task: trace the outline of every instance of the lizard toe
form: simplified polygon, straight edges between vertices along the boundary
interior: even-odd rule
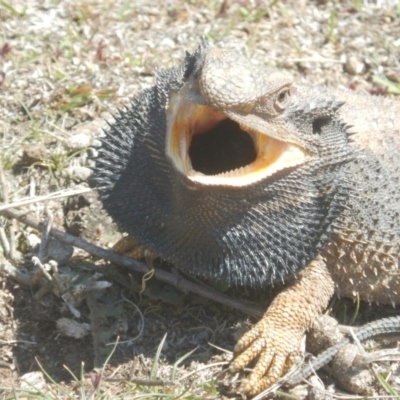
[[[293,366],[300,352],[301,340],[303,333],[302,329],[287,323],[280,318],[279,320],[271,313],[267,313],[262,320],[240,339],[235,349],[234,359],[229,368],[232,373],[242,370],[250,363],[256,359],[258,359],[251,373],[245,379],[241,385],[240,391],[245,394],[249,395],[253,395],[264,390],[273,384],[287,371]]]
[[[245,394],[252,396],[257,394],[274,384],[293,364],[293,360],[295,359],[294,354],[275,354],[273,349],[262,352],[257,363],[249,376],[244,379],[240,387],[240,391]]]
[[[249,345],[249,347],[239,355],[235,354],[235,358],[232,362],[229,369],[232,373],[237,372],[244,369],[250,362],[260,355],[258,363],[262,364],[260,368],[268,369],[270,363],[272,359],[274,354],[271,348],[267,344],[265,338],[260,338]]]
[[[262,333],[265,329],[264,324],[262,324],[263,320],[261,320],[261,321],[251,328],[251,330],[244,334],[239,340],[236,345],[234,349],[235,356],[245,351],[251,345],[256,341],[256,339],[263,335],[262,334]]]

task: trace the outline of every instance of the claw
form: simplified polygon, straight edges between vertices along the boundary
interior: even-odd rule
[[[242,383],[240,389],[241,392],[249,395],[254,395],[264,390],[274,384],[286,371],[290,369],[293,364],[295,359],[294,355],[298,351],[291,349],[292,345],[285,349],[280,346],[276,347],[270,340],[269,345],[265,345],[263,350],[258,352],[259,358],[257,363],[250,374]],[[246,365],[255,358],[255,354],[258,350],[260,343],[267,342],[263,339],[258,341],[235,360],[232,365],[231,370],[237,371],[244,368],[240,366]],[[258,349],[254,351],[254,345]]]
[[[271,323],[271,316],[267,313],[261,321],[247,334],[241,339],[235,349],[241,351],[235,354],[236,358],[232,363],[230,367],[230,372],[237,372],[243,369],[253,360],[258,357],[258,361],[250,374],[241,384],[240,391],[245,394],[252,395],[259,393],[273,384],[292,366],[295,359],[294,355],[298,353],[302,331],[292,330],[287,328],[287,324],[284,326],[277,326],[276,323]]]
[[[230,367],[230,372],[237,372],[243,369],[258,356],[258,361],[249,376],[245,378],[240,387],[241,393],[253,396],[268,388],[280,379],[296,362],[300,353],[302,338],[305,332],[312,324],[326,306],[333,292],[334,284],[324,263],[315,261],[309,265],[295,284],[281,293],[277,296],[264,316],[254,327],[239,340],[235,348],[235,358]],[[314,287],[318,287],[318,297],[315,297]]]
[[[244,334],[242,338],[238,341],[234,349],[235,356],[241,353],[253,343],[262,333],[262,330],[261,321],[257,324],[248,332]]]

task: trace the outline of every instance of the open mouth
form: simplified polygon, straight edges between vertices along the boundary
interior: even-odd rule
[[[224,114],[207,106],[194,103],[178,95],[174,95],[170,98],[166,151],[177,169],[194,182],[210,185],[246,186],[266,178],[283,169],[296,166],[305,161],[307,154],[300,147],[279,140],[241,125],[228,117]]]

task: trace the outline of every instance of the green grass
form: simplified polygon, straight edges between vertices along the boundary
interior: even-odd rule
[[[45,389],[40,389],[33,386],[30,388],[0,387],[3,395],[9,392],[9,396],[3,398],[9,400],[26,399],[51,400],[86,400],[127,399],[131,400],[142,399],[166,399],[201,400],[205,398],[214,399],[219,399],[217,379],[213,379],[199,382],[189,385],[180,384],[180,380],[176,378],[177,369],[180,364],[193,354],[198,348],[192,350],[178,359],[173,366],[170,377],[171,382],[163,382],[158,376],[162,351],[167,335],[165,334],[156,351],[149,376],[149,385],[144,384],[146,379],[142,379],[140,384],[134,381],[116,380],[115,384],[101,384],[107,379],[106,368],[118,346],[117,340],[102,369],[96,371],[90,377],[91,387],[88,383],[88,379],[85,375],[85,364],[81,364],[79,376],[75,375],[67,366],[63,366],[71,376],[73,384],[67,387],[55,381],[37,360],[36,361],[47,382]],[[182,378],[198,372],[194,370]]]
[[[17,17],[24,17],[26,13],[27,7],[24,8],[23,11],[18,11],[9,3],[4,0],[0,0],[0,5],[1,5],[5,8],[13,15]]]
[[[389,79],[376,76],[374,76],[373,79],[374,82],[383,86],[386,88],[387,88],[388,93],[398,95],[400,95],[400,84],[389,80]]]
[[[336,38],[337,24],[337,16],[336,11],[333,7],[330,12],[329,24],[329,28],[327,36],[327,39],[333,44],[335,44],[337,40]]]
[[[362,10],[363,4],[363,0],[353,0],[353,8],[356,12],[360,12]]]

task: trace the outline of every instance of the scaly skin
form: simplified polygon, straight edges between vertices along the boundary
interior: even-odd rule
[[[347,200],[347,208],[335,222],[335,232],[321,253],[321,259],[317,269],[313,262],[305,269],[295,284],[278,295],[260,322],[240,340],[235,349],[235,359],[229,369],[233,372],[241,370],[255,358],[260,357],[251,374],[241,384],[242,393],[254,395],[274,384],[293,364],[302,335],[308,330],[326,307],[334,289],[341,295],[379,303],[400,304],[400,275],[399,264],[400,242],[400,160],[397,155],[400,150],[400,103],[391,100],[343,90],[330,90],[326,95],[335,95],[337,100],[346,102],[340,109],[340,115],[344,122],[353,126],[348,130],[352,134],[352,145],[362,152],[355,161],[344,164],[343,168],[348,172],[347,177],[355,190]],[[213,80],[215,66],[208,71],[208,86],[217,86]],[[292,90],[307,93],[307,85],[293,85]],[[224,77],[228,81],[234,78],[227,72]],[[234,112],[242,113],[241,103]],[[226,104],[213,105],[222,110]],[[225,71],[232,71],[224,64]],[[315,280],[308,280],[312,273]],[[219,97],[213,93],[213,99]]]
[[[285,384],[290,386],[294,386],[301,382],[313,373],[321,368],[332,360],[338,352],[340,350],[351,342],[352,337],[345,337],[345,338],[325,350],[314,359],[310,365],[308,365],[303,369],[293,374]],[[359,341],[363,341],[381,335],[398,334],[400,331],[400,314],[399,316],[384,318],[367,324],[357,329],[353,332]],[[342,370],[344,374],[349,371]]]
[[[96,161],[93,183],[99,189],[105,209],[125,230],[153,253],[196,275],[223,280],[230,284],[266,287],[278,281],[292,284],[277,297],[260,322],[238,342],[231,371],[239,371],[255,358],[260,357],[252,373],[243,382],[241,392],[253,395],[270,386],[292,366],[300,349],[301,338],[326,307],[335,289],[339,294],[382,303],[400,304],[400,277],[399,264],[400,242],[400,102],[342,90],[333,90],[311,85],[297,85],[285,74],[255,66],[238,53],[211,48],[204,42],[194,54],[189,54],[180,67],[159,73],[156,85],[135,98],[130,109],[121,112],[103,140]],[[259,146],[255,151],[258,160],[268,159],[268,167],[262,166],[263,175],[254,180],[249,172],[237,173],[233,180],[214,173],[211,177],[191,166],[189,144],[226,119],[232,123],[223,133],[228,145],[230,132],[240,135],[240,130],[248,133]],[[224,146],[213,155],[217,162],[224,157]],[[232,144],[234,152],[245,146]],[[273,149],[271,156],[265,143]],[[289,154],[282,162],[279,157]]]
[[[310,328],[318,315],[319,316],[326,307],[334,291],[334,283],[324,261],[319,259],[314,261],[303,271],[299,274],[299,278],[293,285],[282,292],[276,297],[263,317],[255,326],[240,339],[235,348],[235,358],[230,367],[231,372],[236,372],[241,370],[250,362],[259,355],[259,360],[249,376],[243,381],[240,390],[249,395],[255,395],[275,383],[293,364],[300,353],[299,345],[306,330]],[[319,294],[315,297],[315,288]]]

